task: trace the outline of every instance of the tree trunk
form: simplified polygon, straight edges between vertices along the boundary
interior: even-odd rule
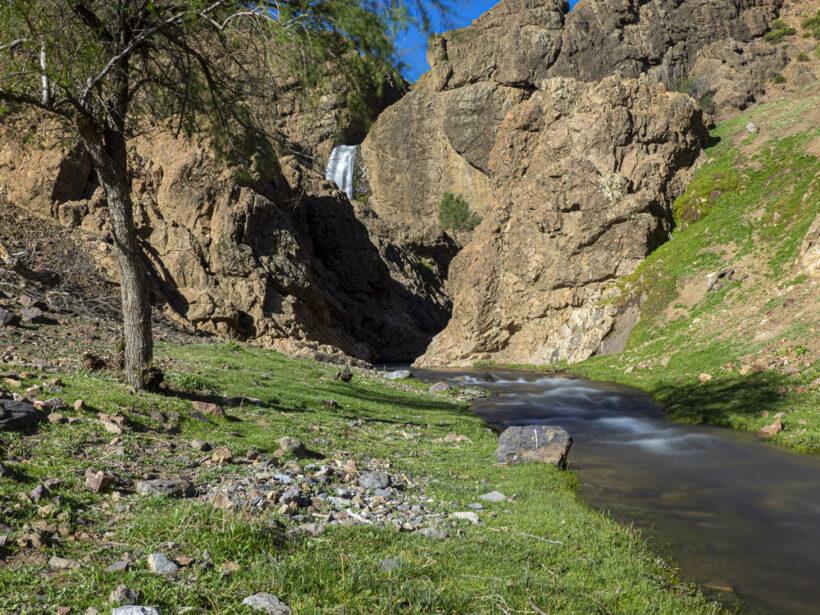
[[[145,388],[147,375],[152,362],[153,346],[149,287],[141,249],[137,240],[131,197],[131,183],[128,171],[127,153],[124,135],[104,130],[105,142],[102,141],[100,132],[90,119],[85,118],[78,121],[78,127],[107,198],[110,219],[113,231],[115,249],[121,280],[125,366],[126,379],[136,390]]]

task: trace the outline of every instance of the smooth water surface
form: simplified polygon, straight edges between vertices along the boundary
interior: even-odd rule
[[[488,390],[493,396],[476,401],[474,411],[492,425],[502,428],[515,424],[545,424],[563,426],[574,438],[568,463],[583,484],[581,495],[592,505],[610,511],[615,519],[640,527],[646,536],[670,546],[670,555],[681,567],[682,573],[703,582],[731,586],[748,607],[743,612],[757,614],[820,614],[820,457],[797,454],[755,439],[754,435],[717,428],[674,423],[664,418],[664,413],[645,393],[630,387],[527,372],[501,371],[413,371],[424,380],[444,378],[457,385],[473,385]]]

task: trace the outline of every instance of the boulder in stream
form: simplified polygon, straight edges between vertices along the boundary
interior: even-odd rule
[[[510,426],[500,435],[495,453],[496,459],[502,463],[513,464],[529,462],[549,463],[562,468],[566,466],[567,456],[572,443],[572,439],[567,431],[559,427],[538,425]]]

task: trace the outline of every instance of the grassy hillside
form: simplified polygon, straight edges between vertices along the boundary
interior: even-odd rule
[[[817,403],[820,368],[820,287],[799,260],[805,234],[820,212],[820,92],[816,86],[791,97],[764,104],[716,127],[713,132],[714,141],[688,188],[675,204],[677,227],[671,240],[659,248],[622,284],[623,298],[642,296],[639,322],[632,332],[624,354],[593,358],[571,368],[582,375],[637,385],[654,393],[675,419],[756,430],[780,416],[786,428],[774,438],[783,444],[805,450],[820,450],[820,410]]]
[[[159,353],[175,387],[173,395],[133,394],[106,374],[82,371],[60,374],[65,422],[45,423],[33,434],[0,433],[0,457],[6,472],[0,479],[0,535],[7,536],[0,552],[0,586],[16,590],[0,592],[0,613],[55,612],[58,606],[71,606],[76,614],[92,606],[104,613],[110,592],[121,584],[142,592],[141,603],[159,607],[162,612],[252,613],[241,600],[256,591],[276,594],[297,613],[492,613],[535,612],[532,604],[550,613],[715,613],[719,610],[647,551],[639,536],[586,507],[576,496],[573,474],[538,465],[498,467],[492,457],[497,437],[459,401],[427,393],[424,386],[410,381],[394,384],[358,372],[349,384],[333,379],[336,367],[284,358],[273,352],[228,345],[162,346]],[[448,537],[428,537],[386,524],[383,528],[348,517],[341,525],[328,524],[331,506],[313,501],[313,509],[271,503],[222,510],[212,505],[212,493],[234,484],[242,494],[271,472],[318,478],[323,464],[337,468],[329,483],[307,488],[337,494],[340,487],[369,498],[355,489],[356,478],[366,469],[386,469],[400,485],[395,500],[425,508],[423,526],[447,531]],[[136,480],[162,477],[190,479],[200,493],[185,499],[138,495],[134,489]],[[478,525],[451,516],[493,489],[509,497],[500,503],[483,502]],[[275,457],[276,439],[288,434],[302,439],[314,458]],[[234,460],[220,465],[189,445],[195,437],[230,449]],[[96,494],[84,485],[85,470],[91,466],[114,477],[112,488]],[[147,556],[157,551],[180,563],[179,571],[169,575],[149,571]],[[227,413],[224,418],[197,419],[191,403],[197,400],[219,401]],[[55,376],[35,370],[7,383],[18,393]],[[111,434],[97,416],[121,412],[122,434]],[[326,522],[327,531],[316,537],[291,531],[305,522]],[[35,504],[27,493],[50,478],[50,493]],[[129,571],[105,572],[116,561],[132,561]],[[45,544],[21,546],[34,532]],[[72,410],[75,399],[84,399],[84,409]],[[350,499],[350,510],[364,511]]]

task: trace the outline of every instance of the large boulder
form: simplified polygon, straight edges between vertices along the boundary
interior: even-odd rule
[[[496,184],[493,206],[473,238],[451,264],[448,286],[454,302],[452,319],[444,331],[434,338],[419,365],[469,365],[480,360],[543,364],[560,360],[577,361],[593,354],[616,323],[616,308],[599,300],[611,296],[613,282],[633,271],[651,250],[665,240],[669,226],[668,211],[677,189],[679,172],[694,160],[707,136],[698,106],[691,97],[671,92],[646,78],[625,80],[612,77],[592,84],[564,78],[547,79],[531,98],[510,111],[501,127],[489,162]]]
[[[551,464],[562,468],[566,466],[568,453],[572,443],[572,439],[568,433],[560,427],[537,425],[527,425],[523,426],[512,426],[505,429],[499,437],[495,457],[499,463],[516,464],[530,462],[537,462]]]
[[[46,418],[44,413],[40,412],[32,405],[28,403],[9,400],[0,399],[0,431],[21,431],[35,426]]]

